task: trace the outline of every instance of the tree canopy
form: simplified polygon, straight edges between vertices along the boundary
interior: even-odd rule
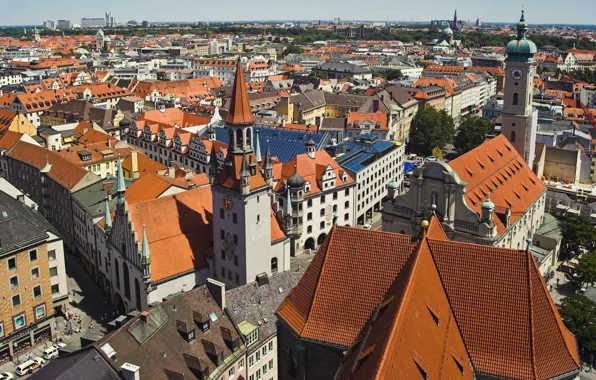
[[[579,264],[576,267],[574,271],[578,278],[581,284],[589,284],[596,283],[596,253],[589,252],[591,253],[584,254],[581,258],[578,259]]]
[[[561,316],[566,326],[576,337],[580,346],[592,351],[596,351],[596,303],[584,296],[580,295],[572,295],[564,298],[562,302]]]
[[[283,55],[284,57],[289,54],[299,54],[303,53],[303,49],[298,46],[297,46],[294,44],[288,44],[286,48],[283,52]]]
[[[462,121],[457,132],[454,143],[455,148],[458,154],[461,155],[475,148],[484,142],[487,134],[490,129],[490,123],[485,119],[479,116],[473,115],[467,115]]]
[[[592,225],[588,219],[582,216],[568,217],[563,226],[562,235],[564,243],[568,245],[569,250],[573,250],[577,254],[581,248],[589,249],[593,248],[596,237],[596,228]]]
[[[373,77],[381,77],[389,81],[390,81],[402,78],[404,76],[403,75],[400,69],[395,70],[391,69],[393,70],[381,71],[373,71]]]
[[[407,146],[409,152],[424,156],[432,154],[433,148],[437,147],[442,148],[446,145],[452,143],[455,135],[455,126],[452,118],[447,114],[445,110],[438,111],[433,107],[429,106],[425,106],[419,109],[413,120],[410,130],[410,140]]]

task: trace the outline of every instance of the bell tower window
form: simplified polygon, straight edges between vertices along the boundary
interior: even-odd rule
[[[512,143],[515,142],[515,136],[516,138],[515,133],[515,131],[512,131],[511,134],[511,138],[510,140]]]
[[[517,93],[513,93],[513,96],[512,105],[517,106],[519,103],[519,94]]]
[[[243,148],[244,144],[243,133],[241,129],[237,129],[236,132],[235,146],[234,144],[235,149],[239,149],[240,150]]]

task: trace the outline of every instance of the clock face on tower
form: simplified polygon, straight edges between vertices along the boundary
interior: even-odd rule
[[[523,76],[523,71],[519,69],[514,69],[511,71],[511,75],[514,80],[520,80]]]
[[[234,204],[234,203],[231,197],[226,195],[226,196],[223,197],[222,202],[222,207],[224,210],[229,212],[233,210]]]

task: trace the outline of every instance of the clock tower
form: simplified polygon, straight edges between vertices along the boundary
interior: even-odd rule
[[[272,248],[271,233],[272,216],[270,199],[271,187],[261,172],[254,150],[253,133],[254,120],[249,104],[248,95],[242,67],[238,61],[229,112],[225,120],[228,137],[227,155],[222,169],[218,171],[215,166],[210,172],[213,179],[212,191],[213,207],[212,226],[213,224],[214,256],[212,275],[225,284],[229,288],[255,281],[258,274],[264,273],[271,275],[278,267],[285,268],[285,256]],[[287,261],[289,267],[289,254]]]
[[[531,168],[533,167],[537,124],[537,112],[532,109],[533,91],[533,82],[536,66],[534,55],[537,51],[535,44],[527,38],[528,25],[525,20],[523,11],[517,27],[517,38],[509,42],[506,47],[507,57],[505,61],[505,78],[501,133],[511,142]]]

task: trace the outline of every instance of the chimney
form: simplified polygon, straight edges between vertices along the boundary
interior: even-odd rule
[[[124,363],[121,367],[121,373],[122,377],[126,380],[140,380],[140,367],[129,363]]]
[[[269,280],[267,274],[268,273],[263,272],[263,273],[258,274],[256,280],[259,287],[263,286],[264,285],[269,284]]]
[[[225,290],[225,284],[214,279],[208,278],[207,281],[207,286],[214,299],[222,310],[226,307]]]
[[[150,322],[150,315],[148,311],[143,311],[140,315],[141,320],[147,324],[151,323]]]
[[[135,150],[131,150],[130,153],[131,161],[131,165],[132,177],[135,179],[139,178],[139,174],[138,157],[138,152]]]
[[[107,138],[107,140],[106,144],[108,148],[111,148],[111,139],[109,135]]]
[[[23,202],[25,201],[24,194],[21,194],[17,195],[17,201],[21,203],[25,203]]]
[[[176,170],[174,166],[173,165],[169,167],[168,168],[167,176],[171,178],[175,178],[175,172]]]

